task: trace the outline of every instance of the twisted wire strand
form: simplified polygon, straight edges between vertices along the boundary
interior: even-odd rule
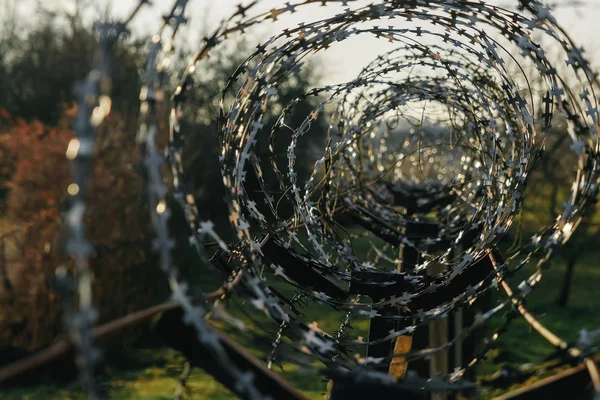
[[[92,154],[98,128],[110,113],[112,105],[111,95],[112,85],[112,58],[115,47],[120,37],[127,33],[127,25],[135,16],[146,1],[141,1],[130,14],[125,22],[111,21],[96,23],[94,27],[97,44],[97,48],[92,69],[84,80],[77,85],[76,92],[78,103],[77,118],[75,122],[75,138],[70,141],[65,155],[70,162],[72,179],[67,189],[68,200],[70,205],[65,217],[65,223],[68,234],[65,244],[66,254],[73,260],[76,270],[76,310],[71,310],[73,303],[70,293],[63,293],[65,300],[65,322],[66,328],[77,348],[77,356],[76,361],[79,367],[80,380],[87,389],[90,397],[95,399],[102,397],[94,381],[94,369],[101,356],[100,351],[94,346],[93,326],[97,319],[97,314],[92,301],[92,273],[89,266],[89,260],[94,248],[86,236],[84,219],[90,194]],[[69,290],[71,284],[64,267],[59,267],[57,273],[58,287]]]

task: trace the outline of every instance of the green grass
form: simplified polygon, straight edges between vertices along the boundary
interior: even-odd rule
[[[181,374],[185,360],[179,353],[165,348],[131,350],[127,357],[136,357],[138,366],[133,368],[125,368],[112,365],[99,379],[100,386],[109,391],[111,399],[121,400],[130,399],[159,400],[172,399],[178,384],[178,379]],[[73,400],[86,399],[85,394],[77,383],[59,384],[45,380],[34,387],[9,388],[3,389],[0,398],[4,400],[36,400],[40,399],[61,400]],[[222,400],[236,398],[224,386],[199,369],[193,368],[187,381],[189,398],[200,399]],[[303,392],[311,399],[322,399],[326,384],[314,376],[308,376],[295,365],[285,364],[281,375],[292,384],[297,387],[304,387]]]
[[[591,254],[585,259],[581,259],[575,270],[570,301],[566,308],[555,306],[565,270],[559,259],[551,264],[551,268],[545,272],[542,281],[529,298],[527,305],[530,311],[547,327],[568,342],[576,340],[580,329],[595,329],[600,327],[600,315],[597,311],[600,306],[597,284],[600,280],[600,269],[597,265],[595,255]],[[137,361],[133,363],[109,359],[109,370],[99,378],[100,385],[109,390],[111,399],[142,399],[147,400],[172,399],[184,364],[184,358],[178,353],[164,348],[142,349],[131,349],[122,357]],[[518,366],[525,364],[541,365],[554,349],[520,317],[511,323],[509,331],[500,336],[496,348],[488,353],[487,359],[479,364],[476,371],[479,379],[488,379],[503,365]],[[27,399],[85,399],[84,394],[77,383],[61,384],[45,381],[33,387],[3,389],[0,399],[14,400]],[[297,365],[284,364],[284,371],[277,371],[295,387],[299,388],[311,399],[323,399],[327,383],[314,372],[301,371]],[[235,398],[227,389],[199,369],[194,369],[188,381],[191,399],[231,399]],[[343,314],[311,302],[304,310],[306,322],[316,321],[321,329],[331,333],[338,328]],[[266,359],[266,350],[253,349],[253,340],[247,336],[219,325],[233,338],[262,360]],[[273,331],[277,329],[264,315],[251,311],[251,321],[244,317],[250,331],[259,333],[258,324],[266,326]],[[353,325],[352,337],[367,336],[368,320],[357,320]],[[501,322],[504,315],[498,315],[491,320],[487,327],[489,333]],[[511,280],[514,286],[534,270],[530,267]],[[526,385],[556,371],[545,371],[527,380]],[[483,398],[489,398],[504,391],[483,389]],[[241,316],[239,308],[232,303],[232,315]],[[500,297],[496,294],[493,303],[497,302]]]
[[[564,273],[564,265],[556,261],[544,274],[541,282],[528,298],[527,306],[530,312],[546,327],[568,343],[572,343],[577,340],[580,329],[594,330],[600,327],[600,314],[597,310],[600,306],[600,299],[597,283],[600,279],[600,270],[596,263],[596,258],[592,255],[586,259],[582,259],[575,269],[570,300],[568,306],[563,308],[557,306],[556,302]],[[523,318],[518,318],[511,323],[508,331],[500,336],[497,343],[497,348],[490,352],[487,359],[481,363],[477,370],[478,374],[482,379],[488,378],[503,365],[507,365],[515,367],[526,364],[543,365],[546,357],[550,356],[554,350],[545,339],[529,326]],[[529,379],[521,385],[515,385],[509,390],[524,386],[558,371],[564,367],[557,370],[543,371]],[[502,315],[493,318],[490,322],[488,330],[500,324]],[[517,283],[534,270],[530,268],[512,280]],[[489,391],[488,395],[503,393],[503,391]]]

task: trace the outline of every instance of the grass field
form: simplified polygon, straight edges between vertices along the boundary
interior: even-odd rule
[[[568,307],[560,308],[554,305],[563,272],[562,265],[554,265],[545,273],[542,284],[533,292],[528,303],[529,308],[543,324],[567,341],[576,341],[580,329],[595,329],[600,327],[600,313],[597,312],[600,302],[595,283],[599,281],[600,271],[595,264],[595,259],[589,258],[576,267],[574,279],[574,289]],[[107,372],[99,378],[102,386],[110,390],[110,399],[142,399],[147,400],[172,399],[178,383],[178,378],[183,369],[184,358],[176,352],[163,347],[149,348],[132,348],[125,354],[121,354],[119,362],[109,362]],[[488,358],[477,366],[478,376],[482,379],[490,378],[502,365],[518,366],[529,363],[540,364],[554,350],[536,332],[532,331],[523,319],[518,319],[513,322],[509,331],[500,337],[497,348],[489,352]],[[76,382],[60,384],[42,380],[38,386],[14,388],[1,391],[0,399],[14,400],[21,399],[81,399],[86,398]],[[282,376],[312,399],[322,399],[327,383],[315,374],[300,370],[294,365],[284,365]],[[205,399],[230,399],[234,398],[224,387],[200,370],[194,369],[189,379],[190,398]],[[332,332],[338,325],[339,314],[332,314],[321,308],[309,306],[307,320],[314,318],[323,329]],[[365,321],[354,326],[353,335],[365,334],[368,327]],[[484,390],[483,397],[487,399],[501,390]],[[490,330],[501,321],[501,315],[491,320],[489,326]],[[234,335],[241,344],[248,344],[244,337]],[[256,355],[265,360],[265,352],[255,351]],[[526,384],[541,377],[533,376]]]

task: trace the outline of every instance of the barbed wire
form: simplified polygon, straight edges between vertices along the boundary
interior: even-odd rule
[[[63,303],[65,310],[65,324],[67,331],[76,345],[78,351],[76,360],[79,367],[80,379],[93,399],[102,397],[94,382],[94,369],[101,357],[99,350],[94,346],[92,330],[98,316],[92,301],[92,286],[93,276],[88,264],[94,248],[86,236],[84,221],[92,179],[91,174],[92,155],[98,128],[110,113],[112,105],[111,95],[112,87],[112,62],[115,46],[120,37],[127,33],[127,23],[134,18],[141,7],[147,1],[142,1],[131,13],[126,22],[114,22],[108,21],[95,24],[94,28],[97,44],[97,48],[93,67],[84,81],[77,85],[76,92],[78,109],[74,132],[76,137],[70,141],[65,155],[70,162],[72,179],[67,189],[69,208],[65,217],[65,223],[68,233],[65,245],[66,254],[73,260],[76,270],[76,287],[75,289],[65,267],[59,267],[56,272],[57,286],[63,295]],[[76,289],[75,299],[70,292]],[[78,308],[73,309],[75,300]]]
[[[462,379],[494,344],[517,313],[509,313],[472,361],[450,373],[425,379],[408,374],[400,380],[373,369],[401,356],[407,362],[429,357],[454,345],[501,311],[513,307],[557,347],[571,358],[585,360],[594,352],[597,334],[585,336],[579,345],[570,345],[540,326],[523,303],[540,281],[551,256],[572,236],[588,203],[597,197],[599,164],[597,78],[583,54],[552,16],[549,8],[536,1],[521,1],[521,12],[476,1],[385,1],[363,6],[354,1],[288,1],[284,6],[251,15],[257,1],[243,6],[220,24],[181,73],[171,98],[170,139],[166,152],[173,178],[173,198],[184,213],[191,231],[189,242],[204,262],[209,260],[205,246],[209,239],[221,248],[210,262],[230,278],[226,296],[237,295],[279,327],[267,362],[293,361],[309,368],[306,355],[323,362],[325,374],[341,379],[430,391],[473,390],[475,385]],[[304,11],[315,5],[327,6],[333,3],[348,7],[334,16],[288,28],[261,43],[234,72],[223,89],[217,123],[221,143],[220,164],[231,225],[236,233],[237,243],[226,243],[195,203],[183,161],[189,95],[209,53],[236,34]],[[185,321],[194,327],[197,337],[247,398],[266,398],[254,384],[252,373],[237,368],[204,320],[208,312],[234,323],[203,299],[193,299],[171,256],[175,244],[168,231],[169,208],[156,138],[173,71],[173,41],[185,19],[186,0],[177,0],[150,45],[141,98],[139,141],[144,161],[151,218],[156,232],[155,247],[175,300],[184,309]],[[78,266],[79,312],[67,319],[79,346],[82,376],[92,397],[97,397],[91,373],[97,356],[89,335],[96,315],[91,304],[91,282],[87,260],[91,252],[83,231],[84,191],[89,185],[89,163],[95,129],[110,110],[109,60],[114,43],[125,29],[125,24],[99,25],[101,55],[80,100],[76,142],[71,143],[66,155],[77,165],[69,192],[74,200],[67,219],[71,234],[67,248]],[[561,215],[504,259],[496,251],[522,207],[528,177],[543,149],[548,134],[568,134],[578,167]],[[364,35],[391,43],[395,48],[370,62],[354,80],[314,88],[285,105],[266,138],[266,124],[283,84],[301,72],[309,58],[341,43]],[[381,357],[351,357],[351,350],[392,342],[469,306],[501,284],[509,298],[476,315],[474,323],[442,345],[391,353]],[[307,322],[294,303],[308,299],[343,314],[339,330],[330,334]],[[327,126],[324,146],[305,182],[299,178],[297,162],[300,144],[316,138],[319,123]],[[381,319],[391,323],[385,336],[353,339],[347,330],[353,318]],[[535,262],[536,270],[513,291],[505,280]],[[289,118],[301,104],[317,104],[297,127],[290,126]],[[566,66],[553,64],[547,49],[561,49]],[[367,241],[373,251],[362,255],[352,248],[355,240]],[[293,287],[298,297],[288,299],[274,284]],[[560,118],[567,122],[566,132],[550,132],[554,122]],[[294,209],[290,218],[279,211],[282,202]],[[281,142],[287,149],[287,165],[279,160]],[[383,293],[379,299],[358,291],[365,288]],[[397,253],[398,247],[415,255],[411,261]],[[360,233],[348,232],[349,222],[360,227]],[[256,146],[270,149],[259,158]],[[517,67],[518,75],[509,72],[509,64]]]

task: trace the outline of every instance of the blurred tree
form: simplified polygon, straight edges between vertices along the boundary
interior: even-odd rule
[[[69,168],[64,155],[66,147],[73,134],[69,129],[49,127],[38,122],[28,123],[21,119],[3,122],[10,128],[4,128],[0,134],[0,144],[14,162],[11,180],[3,183],[11,189],[7,208],[11,225],[28,226],[17,247],[21,256],[11,264],[11,275],[19,278],[11,283],[15,288],[12,296],[1,296],[0,343],[10,339],[12,343],[34,348],[48,344],[63,327],[52,283],[55,267],[66,261],[61,257],[60,240],[61,213],[66,209],[63,200],[65,189],[70,179]],[[166,288],[151,255],[152,237],[145,208],[141,206],[139,194],[142,190],[141,180],[134,170],[131,155],[136,153],[135,137],[126,133],[132,131],[118,114],[113,114],[100,129],[93,168],[93,185],[87,221],[87,231],[95,249],[92,265],[95,277],[94,298],[103,322],[155,303],[161,290]],[[6,319],[6,315],[19,315],[18,324],[11,323]]]
[[[0,296],[0,345],[8,341],[32,349],[48,344],[63,327],[52,286],[53,270],[64,261],[60,256],[59,235],[62,214],[66,209],[64,198],[69,180],[69,168],[65,155],[68,142],[73,136],[70,126],[76,113],[73,88],[89,71],[96,43],[92,27],[84,24],[77,13],[68,17],[69,24],[58,24],[55,16],[48,14],[39,15],[40,24],[28,28],[24,34],[8,34],[0,39],[0,47],[7,49],[0,57],[0,102],[0,189],[5,193],[4,210],[10,225],[29,227],[13,247],[18,248],[11,276],[18,276],[13,296]],[[141,47],[134,41],[121,43],[116,49],[114,75],[113,112],[99,130],[93,167],[93,184],[87,230],[95,248],[92,264],[95,277],[94,289],[101,320],[105,321],[152,304],[164,298],[161,272],[154,266],[151,248],[152,236],[147,212],[139,198],[143,189],[141,180],[134,168],[137,152],[136,136],[140,83],[138,67],[143,61]],[[19,316],[18,320],[3,318],[10,315]]]
[[[520,225],[523,232],[523,240],[528,240],[535,230],[543,225],[553,224],[562,212],[570,195],[571,185],[576,175],[577,165],[577,158],[570,148],[572,141],[567,133],[566,123],[562,117],[556,117],[552,129],[547,133],[545,150],[541,158],[536,164],[529,177],[526,190],[523,218]],[[557,249],[556,256],[562,259],[565,265],[564,276],[556,301],[557,305],[564,307],[568,305],[576,265],[596,251],[594,245],[597,241],[597,237],[600,217],[597,206],[596,201],[592,200],[583,214],[583,221],[566,244]],[[556,263],[556,257],[551,261]]]
[[[57,23],[63,16],[40,12],[31,17],[40,22],[32,26],[14,15],[11,23],[4,26],[4,30],[0,34],[0,79],[0,108],[7,110],[12,116],[30,120],[34,119],[55,127],[61,118],[64,108],[70,106],[74,100],[74,85],[83,79],[89,70],[95,47],[94,33],[90,26],[84,25],[79,12],[64,16],[68,23],[64,24]],[[116,108],[134,114],[138,106],[139,79],[138,74],[140,58],[138,42],[132,41],[118,46],[115,56],[116,61],[113,73],[114,85],[113,100]]]
[[[6,35],[0,42],[7,51],[0,56],[0,85],[7,89],[0,91],[0,128],[0,189],[9,194],[6,203],[6,213],[12,224],[32,226],[21,239],[22,257],[18,281],[14,281],[16,297],[0,297],[0,344],[12,338],[12,344],[35,348],[48,344],[61,330],[61,321],[52,282],[54,270],[61,262],[58,236],[62,214],[67,209],[63,199],[70,177],[64,150],[73,134],[70,127],[76,112],[72,87],[89,71],[95,47],[93,28],[81,22],[79,14],[70,15],[67,24],[57,24],[54,15],[43,14],[39,25],[30,28],[24,34]],[[116,49],[114,74],[113,111],[98,133],[93,166],[93,185],[87,220],[87,230],[96,250],[92,263],[95,278],[94,298],[103,322],[159,301],[165,293],[166,284],[160,271],[154,264],[151,247],[153,236],[143,195],[144,190],[135,166],[139,159],[135,139],[138,120],[140,79],[139,67],[144,65],[145,39],[123,42]],[[222,201],[223,187],[218,161],[219,145],[217,130],[211,120],[217,115],[219,94],[229,76],[243,59],[247,42],[241,39],[202,66],[190,103],[192,118],[186,122],[188,130],[185,158],[189,173],[189,182],[204,218],[218,220],[222,216],[223,226],[228,226],[226,208]],[[308,65],[304,72],[281,87],[278,101],[266,121],[261,140],[266,143],[271,128],[282,105],[305,93],[318,76],[316,67]],[[289,117],[288,124],[298,126],[316,104],[306,101],[300,104]],[[171,220],[173,235],[183,238],[189,236],[180,211],[175,208]],[[317,130],[315,138],[300,143],[298,160],[306,159],[313,146],[318,146],[323,130]],[[184,268],[197,262],[191,250],[178,247],[175,256],[176,262]],[[307,174],[313,162],[299,162],[300,174]],[[274,152],[287,164],[285,147]],[[182,51],[179,59],[186,63],[191,52]],[[159,142],[165,145],[166,131],[164,126]],[[3,318],[9,315],[19,315],[18,322]]]

